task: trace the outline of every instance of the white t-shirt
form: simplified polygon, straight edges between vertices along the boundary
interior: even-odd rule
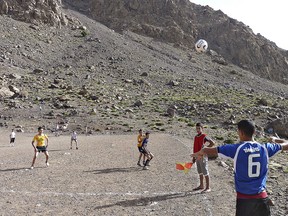
[[[71,134],[71,139],[76,140],[77,138],[77,133],[75,132]]]
[[[11,131],[10,138],[15,138],[16,137],[16,133],[13,131],[12,133]]]

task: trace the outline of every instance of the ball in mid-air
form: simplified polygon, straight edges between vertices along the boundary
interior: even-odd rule
[[[203,39],[199,39],[195,44],[195,48],[197,52],[206,52],[208,48],[208,44],[207,41],[206,41]]]

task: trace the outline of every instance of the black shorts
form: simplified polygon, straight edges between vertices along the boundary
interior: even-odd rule
[[[143,153],[143,148],[142,147],[138,147],[138,151],[141,153]]]
[[[39,152],[46,152],[47,151],[46,146],[38,146],[36,147],[38,151]]]
[[[236,216],[269,216],[271,215],[270,211],[270,207],[268,203],[269,199],[268,196],[267,198],[261,199],[237,199],[236,206]]]
[[[10,143],[14,143],[15,142],[15,138],[11,138],[10,141]]]

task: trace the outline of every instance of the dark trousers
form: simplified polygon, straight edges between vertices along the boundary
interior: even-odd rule
[[[269,216],[271,215],[270,211],[270,207],[268,203],[268,198],[263,198],[265,199],[237,199],[236,208],[236,216]]]

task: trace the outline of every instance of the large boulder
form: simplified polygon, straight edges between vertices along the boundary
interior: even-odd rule
[[[0,14],[8,14],[9,10],[9,7],[7,1],[3,0],[0,0]]]
[[[13,96],[14,94],[14,92],[10,91],[8,88],[4,87],[3,86],[0,90],[0,98],[8,98]]]
[[[31,23],[42,23],[49,24],[55,26],[67,25],[68,21],[65,15],[61,10],[62,0],[27,0],[23,1],[13,0],[0,0],[0,14],[9,14],[12,18],[23,21]]]
[[[278,119],[277,119],[267,124],[266,129],[267,132],[270,133],[275,134],[275,133],[282,137],[288,137],[288,117],[284,117],[286,118]]]

